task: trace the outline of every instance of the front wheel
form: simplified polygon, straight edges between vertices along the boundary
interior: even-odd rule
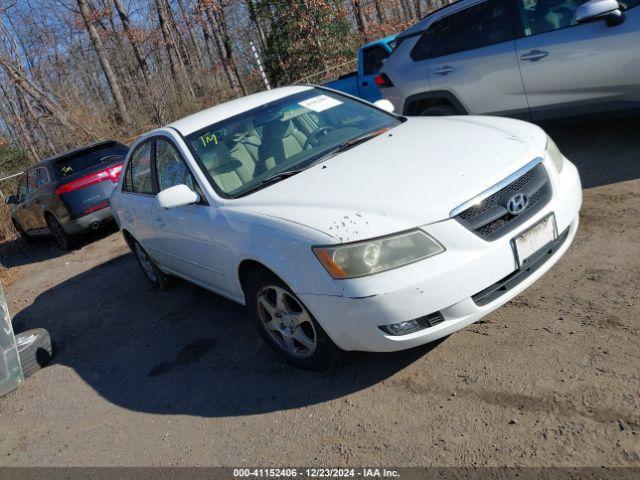
[[[264,271],[254,271],[249,277],[246,283],[247,305],[249,312],[255,319],[259,333],[265,342],[279,355],[292,365],[296,367],[308,370],[319,371],[329,368],[335,361],[341,351],[328,336],[301,301],[297,297],[281,280],[274,275]]]
[[[32,243],[32,239],[29,235],[20,225],[15,219],[12,219],[12,223],[14,227],[14,228],[19,235],[22,240],[28,245]]]

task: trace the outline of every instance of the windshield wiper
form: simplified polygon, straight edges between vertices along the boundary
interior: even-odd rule
[[[302,168],[300,169],[290,170],[279,172],[262,180],[258,183],[247,190],[243,191],[239,196],[242,197],[273,184],[297,174],[301,172],[307,168]]]
[[[379,135],[380,135],[388,130],[388,128],[384,128],[370,132],[354,138],[344,141],[320,157],[309,165],[309,168],[320,163],[321,163],[338,154],[346,151]]]

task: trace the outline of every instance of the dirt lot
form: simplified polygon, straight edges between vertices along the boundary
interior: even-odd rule
[[[597,125],[587,124],[550,128],[562,150],[580,167],[585,189],[582,225],[572,249],[550,273],[523,295],[489,317],[435,345],[396,354],[349,354],[341,366],[320,375],[298,371],[281,364],[259,339],[239,306],[184,282],[161,294],[148,286],[119,234],[113,232],[94,238],[77,251],[63,255],[46,239],[27,250],[4,253],[6,290],[16,332],[37,326],[49,329],[58,349],[53,364],[32,377],[21,389],[0,400],[0,465],[276,465],[415,465],[640,466],[640,120],[626,120]]]

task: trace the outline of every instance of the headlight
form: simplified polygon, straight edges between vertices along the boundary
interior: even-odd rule
[[[366,241],[341,245],[314,248],[314,253],[333,278],[342,279],[360,277],[393,269],[442,253],[444,249],[437,241],[421,230],[416,230]]]
[[[559,173],[562,171],[564,161],[564,157],[555,143],[550,137],[548,137],[547,148],[547,153],[549,157],[552,161],[556,167]]]

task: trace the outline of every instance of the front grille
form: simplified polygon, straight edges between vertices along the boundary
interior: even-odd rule
[[[458,214],[455,218],[464,226],[483,239],[490,241],[497,239],[516,228],[537,213],[550,201],[552,192],[547,172],[544,165],[540,163],[504,187],[483,200],[480,204],[472,206]],[[519,193],[524,194],[528,200],[528,205],[522,212],[516,215],[510,213],[507,208],[507,204],[512,197]]]

